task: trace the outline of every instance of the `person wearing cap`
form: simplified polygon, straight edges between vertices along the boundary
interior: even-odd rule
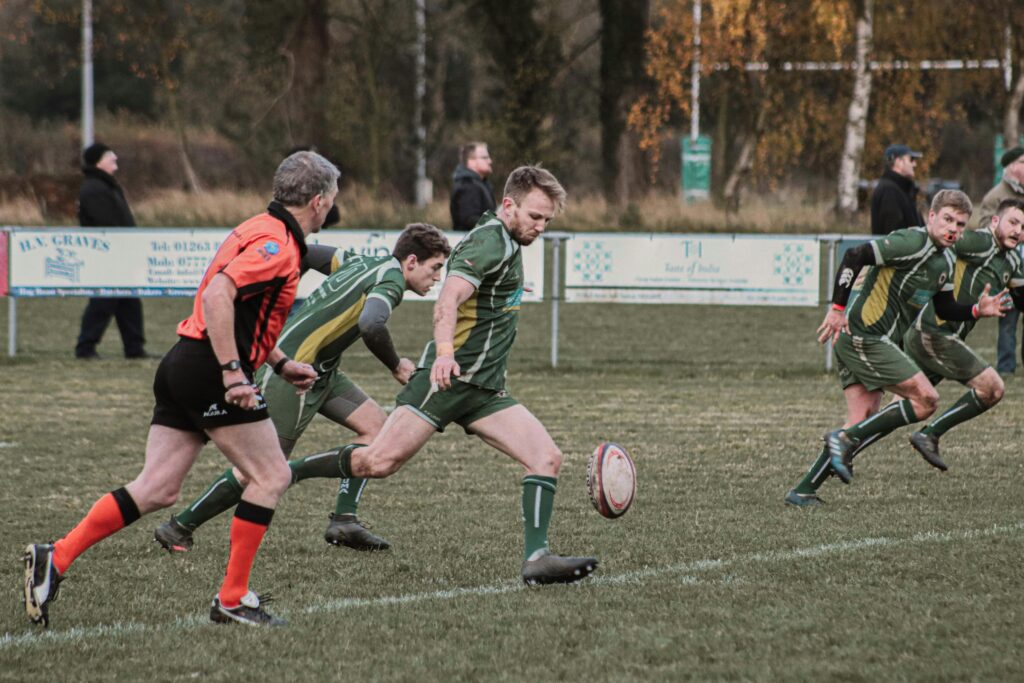
[[[973,227],[980,228],[989,224],[1001,202],[1007,199],[1024,200],[1024,147],[1018,146],[1005,151],[1000,161],[1003,171],[1002,179],[985,195],[980,205],[977,221]],[[1007,312],[1006,316],[999,320],[996,369],[1002,376],[1015,374],[1017,363],[1015,355],[1017,323],[1020,317],[1019,311],[1015,308]]]
[[[78,208],[79,219],[81,227],[134,227],[136,223],[121,187],[114,177],[118,169],[118,156],[107,146],[98,142],[87,147],[83,152],[83,171],[85,178],[80,189]],[[82,316],[80,332],[75,349],[75,357],[82,360],[93,360],[99,358],[96,348],[112,318],[115,318],[121,335],[125,358],[146,358],[151,356],[145,352],[142,304],[139,298],[118,297],[114,298],[91,298]]]
[[[871,197],[871,230],[874,235],[888,234],[896,230],[925,225],[917,206],[918,187],[914,181],[916,160],[921,157],[921,153],[910,149],[906,144],[893,144],[886,148],[885,155],[886,168],[876,185]]]

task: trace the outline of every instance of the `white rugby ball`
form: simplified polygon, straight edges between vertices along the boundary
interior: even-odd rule
[[[636,472],[634,462],[623,447],[613,443],[607,442],[600,444],[590,456],[587,469],[587,481],[588,493],[595,508],[602,516],[612,519],[619,517],[627,511],[633,502],[636,492]]]

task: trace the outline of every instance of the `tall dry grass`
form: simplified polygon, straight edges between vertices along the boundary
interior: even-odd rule
[[[622,206],[609,203],[601,195],[571,196],[564,214],[552,224],[552,229],[573,231],[704,232],[786,233],[868,232],[867,216],[860,215],[852,226],[833,221],[828,203],[811,201],[793,192],[783,196],[750,196],[736,213],[728,213],[707,202],[687,203],[670,194],[651,195]],[[233,226],[264,209],[269,198],[259,192],[216,190],[193,194],[179,190],[162,190],[152,192],[132,202],[132,208],[139,225],[158,227]],[[408,203],[377,199],[362,187],[348,187],[339,197],[342,219],[339,227],[361,229],[397,229],[410,222],[428,222],[442,228],[451,227],[447,197],[438,197],[422,210]],[[29,199],[14,197],[0,200],[0,224],[19,225],[74,225],[74,218],[45,222],[37,206]]]

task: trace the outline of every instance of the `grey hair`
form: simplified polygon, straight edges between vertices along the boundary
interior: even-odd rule
[[[281,162],[275,173],[273,183],[273,198],[285,206],[296,207],[304,206],[316,196],[336,190],[340,172],[336,166],[319,154],[309,151],[299,151],[289,156]]]

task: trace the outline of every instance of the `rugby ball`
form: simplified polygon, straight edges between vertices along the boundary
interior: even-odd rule
[[[590,456],[587,469],[587,484],[589,496],[596,510],[603,516],[610,519],[618,518],[627,511],[635,498],[636,488],[636,472],[634,462],[623,447],[613,443],[605,442],[600,444]]]

